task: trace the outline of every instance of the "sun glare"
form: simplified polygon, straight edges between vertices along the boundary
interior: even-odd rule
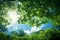
[[[9,20],[7,20],[12,22],[12,23],[17,21],[19,16],[17,12],[17,10],[8,10],[8,14],[7,12]]]

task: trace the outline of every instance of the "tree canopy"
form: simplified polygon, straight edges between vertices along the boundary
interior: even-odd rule
[[[16,0],[14,1],[13,0],[11,1],[11,0],[0,0],[0,40],[59,40],[60,39],[60,28],[59,28],[59,30],[57,29],[58,28],[58,25],[60,27],[60,0]],[[27,35],[24,33],[24,31],[20,30],[19,33],[17,33],[14,31],[14,32],[12,32],[12,35],[8,35],[5,32],[8,29],[5,27],[10,24],[12,21],[17,21],[18,23],[20,23],[20,24],[29,24],[30,26],[36,26],[39,27],[41,24],[45,24],[45,23],[51,22],[54,26],[57,26],[55,29],[46,29],[46,30],[40,30],[40,31],[38,31],[39,32],[33,33],[31,35]],[[16,16],[16,13],[19,15],[19,17],[18,16]],[[13,11],[13,12],[10,12],[10,11]],[[11,13],[12,15],[10,15]],[[9,17],[11,17],[11,19]],[[19,18],[17,19],[17,17]],[[13,18],[14,20],[12,20]],[[9,15],[8,14],[9,13]],[[9,20],[11,20],[9,21]],[[15,13],[15,14],[14,13]],[[9,15],[10,15],[10,16]],[[12,17],[11,16],[12,16]],[[15,18],[16,17],[16,18]],[[15,19],[16,19],[16,20]]]
[[[43,24],[47,22],[49,22],[49,20],[52,21],[53,24],[55,25],[59,25],[60,23],[60,19],[59,21],[60,15],[59,11],[60,13],[60,7],[59,9],[60,5],[59,4],[60,0],[37,0],[39,1],[35,0],[22,0],[10,1],[6,1],[2,0],[4,1],[0,1],[0,5],[1,13],[0,11],[1,16],[0,16],[1,18],[3,14],[3,16],[6,15],[7,10],[10,9],[17,9],[18,13],[20,16],[18,22],[21,23],[29,23],[27,24],[32,25],[41,26],[39,25]],[[2,20],[4,20],[3,18]],[[5,24],[6,24],[6,23],[5,22]]]

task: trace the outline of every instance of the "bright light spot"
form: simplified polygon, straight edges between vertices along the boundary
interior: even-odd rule
[[[44,27],[45,24],[43,24],[42,23],[41,28]]]
[[[31,32],[35,32],[37,30],[37,26],[33,26],[35,27],[32,27]]]
[[[40,6],[43,7],[43,5]]]
[[[19,1],[18,4],[22,5],[21,1],[20,3]]]
[[[16,26],[13,30],[15,30],[13,31],[17,30],[17,28]]]
[[[24,30],[24,32],[28,34],[29,36],[31,32],[28,30]]]
[[[17,10],[8,10],[8,14],[7,12],[8,18],[8,22],[9,20],[13,23],[15,22],[19,19],[17,18],[20,17],[20,15],[18,15]]]

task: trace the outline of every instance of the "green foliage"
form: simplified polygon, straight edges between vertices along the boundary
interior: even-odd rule
[[[47,30],[43,31],[45,32],[40,32],[40,35],[39,33],[41,40],[59,40],[60,38],[60,30],[54,29],[51,29]]]
[[[20,16],[19,20],[17,21],[20,23],[26,23],[32,26],[37,25],[35,26],[40,26],[40,25],[50,21],[51,20],[53,21],[51,22],[55,25],[60,25],[60,3],[59,5],[60,1],[60,0],[20,0],[20,2],[17,1],[19,0],[13,1],[6,1],[2,0],[4,1],[0,0],[0,31],[2,31],[0,34],[0,40],[59,40],[60,38],[60,30],[54,29],[52,29],[41,31],[31,35],[24,35],[26,34],[22,31],[18,32],[20,33],[18,34],[14,32],[13,31],[13,35],[11,36],[7,35],[4,33],[2,32],[6,30],[6,25],[8,25],[9,24],[7,18],[6,20],[7,12],[10,8],[11,9],[17,9]],[[18,35],[20,36],[17,36]]]
[[[25,36],[25,32],[23,30],[19,30],[18,36]]]
[[[0,32],[0,40],[11,40],[11,37],[4,32]]]
[[[2,33],[0,33],[0,40],[5,40],[6,36],[6,34]]]
[[[56,29],[49,29],[45,30],[42,30],[36,33],[34,33],[30,35],[18,36],[15,34],[14,36],[12,35],[7,35],[6,33],[2,32],[0,34],[0,40],[59,40],[60,38],[60,30]]]
[[[2,16],[6,15],[7,10],[11,8],[12,9],[17,9],[19,14],[20,14],[20,17],[18,21],[20,23],[28,23],[28,24],[33,26],[34,25],[39,26],[44,23],[49,22],[49,20],[50,20],[54,21],[52,23],[55,25],[60,25],[60,13],[59,15],[60,11],[60,7],[59,9],[60,4],[58,7],[58,5],[60,1],[60,0],[37,0],[39,1],[35,0],[19,0],[21,1],[16,0],[14,1],[2,1],[4,2],[0,1],[1,5],[0,3],[0,10],[1,10],[0,14],[5,14]],[[6,22],[5,22],[5,23],[9,24]]]
[[[60,38],[60,30],[56,29],[49,29],[47,30],[43,30],[38,33],[33,34],[29,36],[26,36],[27,40],[59,40]]]
[[[7,27],[6,29],[5,25],[0,25],[0,32],[2,32],[7,31]]]
[[[25,39],[28,40],[59,40],[60,38],[60,30],[56,29],[48,29],[46,30],[41,30],[41,31],[34,34],[33,32],[33,34],[24,36]],[[23,39],[23,38],[22,37],[22,39]]]
[[[48,22],[48,20],[52,20],[53,22],[52,22],[54,25],[60,25],[60,20],[59,19],[60,17],[59,16],[60,14],[59,14],[60,8],[58,6],[56,6],[60,2],[59,0],[38,0],[38,1],[37,0],[20,0],[22,2],[22,6],[23,7],[22,10],[25,10],[27,12],[27,14],[23,15],[23,19],[22,20],[20,20],[21,23],[29,23],[30,25],[36,25],[38,26],[41,24]],[[33,17],[35,17],[35,19],[32,19]],[[41,23],[39,21],[43,21]],[[46,19],[43,18],[45,17]],[[48,20],[46,20],[47,18]],[[43,20],[40,20],[43,19]],[[39,25],[38,22],[39,22]],[[37,17],[39,17],[37,18]],[[58,1],[59,1],[59,2]],[[60,5],[59,6],[60,6]],[[19,7],[18,7],[19,8]],[[23,12],[23,11],[22,11]],[[46,20],[46,21],[45,21]]]
[[[15,31],[12,32],[12,36],[22,36],[20,37],[25,36],[25,32],[23,30],[19,30],[19,32],[15,32]]]

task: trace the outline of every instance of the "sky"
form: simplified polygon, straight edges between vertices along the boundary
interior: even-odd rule
[[[39,30],[44,30],[50,28],[52,28],[53,27],[51,23],[50,22],[45,24],[43,24],[39,27],[35,26],[31,27],[27,24],[18,24],[18,22],[16,22],[12,24],[7,26],[9,32],[16,31],[17,33],[18,30],[22,30],[27,34],[29,35],[30,34],[34,32],[41,31]]]

